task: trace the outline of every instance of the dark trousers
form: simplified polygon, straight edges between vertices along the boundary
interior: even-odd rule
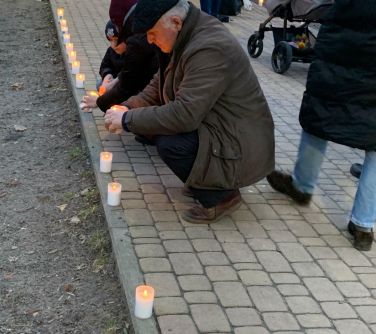
[[[157,149],[159,154],[162,159],[181,181],[185,183],[190,173],[197,154],[199,144],[197,131],[192,132],[168,136],[159,135],[154,138]],[[190,188],[195,198],[206,208],[209,208],[215,206],[220,202],[229,196],[230,196],[233,190],[211,190],[192,188]]]
[[[200,0],[200,6],[202,11],[206,12],[206,13],[215,17],[218,17],[221,1],[222,0]]]

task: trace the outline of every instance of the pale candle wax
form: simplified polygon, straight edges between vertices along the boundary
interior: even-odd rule
[[[120,105],[114,105],[109,109],[116,111],[127,111],[128,109],[127,107]],[[115,134],[120,134],[124,131],[121,129],[119,129],[115,131]]]
[[[101,152],[100,155],[100,172],[104,173],[108,173],[111,172],[113,155],[111,152]]]
[[[66,44],[70,43],[70,35],[71,34],[67,33],[63,35],[63,40],[64,44]]]
[[[80,62],[76,60],[72,62],[72,74],[78,74],[80,70]]]
[[[149,318],[152,314],[154,297],[155,292],[153,287],[145,285],[141,285],[136,288],[135,301],[135,315],[136,317],[141,319],[145,319]]]
[[[72,51],[73,51],[73,47],[74,47],[73,43],[69,42],[71,43],[67,43],[65,46],[66,48],[66,52],[69,57],[69,52]]]
[[[58,8],[57,9],[57,15],[59,20],[63,19],[64,13],[64,8],[60,7]]]
[[[63,35],[67,33],[68,33],[68,27],[66,26],[62,26],[61,29]]]
[[[81,73],[77,73],[76,76],[76,88],[84,88],[85,75]]]
[[[76,58],[76,51],[72,51],[74,50],[70,51],[68,55],[69,61],[69,63],[73,63],[74,60],[75,62]]]
[[[67,26],[67,20],[65,19],[61,19],[60,22],[60,26],[62,27]]]
[[[114,182],[112,182],[108,184],[107,204],[110,206],[117,206],[120,204],[121,194],[121,189],[122,187],[120,183]]]

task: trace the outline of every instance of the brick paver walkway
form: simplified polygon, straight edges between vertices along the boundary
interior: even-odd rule
[[[351,163],[362,161],[362,152],[330,144],[312,204],[307,207],[296,206],[286,197],[272,190],[264,180],[253,186],[242,189],[243,205],[234,214],[211,226],[197,226],[180,220],[180,211],[193,204],[180,194],[182,184],[163,163],[154,147],[138,145],[132,134],[113,135],[105,130],[101,111],[94,111],[93,115],[104,150],[114,151],[115,162],[112,177],[123,183],[122,208],[127,226],[144,280],[156,288],[155,315],[161,332],[182,334],[213,333],[257,334],[268,333],[304,333],[315,334],[334,333],[349,334],[376,333],[376,246],[372,252],[362,253],[352,248],[345,230],[356,187],[356,181],[348,173]],[[298,113],[307,73],[308,65],[293,63],[291,69],[282,77],[271,70],[270,57],[273,45],[272,38],[267,35],[263,54],[259,59],[251,60],[273,113],[275,124],[277,167],[290,170],[295,160],[300,132]],[[109,0],[52,0],[53,6],[64,6],[72,39],[87,80],[86,89],[93,89],[101,58],[108,46],[104,36],[104,26],[107,19]],[[255,5],[251,12],[244,12],[227,25],[244,47],[249,36],[266,16],[266,11]]]

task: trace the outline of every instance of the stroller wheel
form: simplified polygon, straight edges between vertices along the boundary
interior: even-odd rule
[[[263,50],[263,40],[259,38],[258,34],[256,33],[254,34],[253,34],[249,37],[247,46],[248,52],[251,57],[256,58],[260,56]]]
[[[273,69],[277,73],[282,74],[288,70],[291,64],[292,60],[292,48],[287,42],[283,41],[280,41],[275,47],[273,51],[271,60]]]

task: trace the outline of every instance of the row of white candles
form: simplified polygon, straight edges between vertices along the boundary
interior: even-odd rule
[[[75,77],[75,82],[76,88],[84,88],[85,74],[80,73],[80,63],[77,59],[76,51],[74,51],[73,47],[73,43],[71,43],[70,36],[68,32],[68,28],[67,21],[64,17],[64,8],[59,7],[61,8],[57,8],[57,14],[60,25],[60,29],[62,34],[63,42],[65,46],[68,57],[69,62],[71,65],[71,72]]]
[[[70,42],[70,35],[68,32],[67,22],[64,18],[64,8],[58,8],[57,13],[60,24],[63,40],[65,46],[69,61],[72,67],[72,74],[76,74],[76,88],[84,88],[85,75],[80,73],[79,72],[80,63],[76,58],[76,53],[73,49],[73,43]],[[153,287],[145,285],[141,285],[136,288],[135,295],[135,316],[141,319],[147,319],[152,315],[154,296],[155,293]],[[120,183],[116,182],[109,182],[108,187],[107,202],[109,206],[119,206],[121,199],[121,193],[122,187]],[[112,169],[113,154],[110,152],[100,152],[100,172],[105,173],[110,173]],[[88,94],[98,96],[98,92],[92,91]],[[118,110],[117,106],[114,106],[110,109]]]

